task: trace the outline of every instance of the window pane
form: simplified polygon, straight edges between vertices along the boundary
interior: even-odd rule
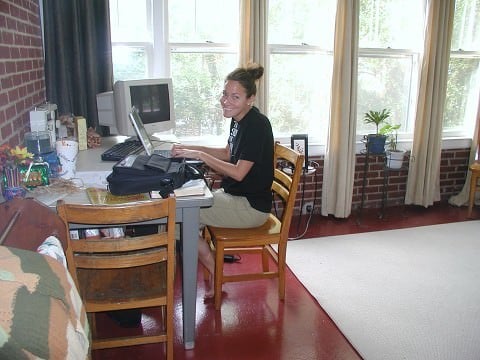
[[[224,119],[219,101],[226,75],[237,67],[237,55],[233,54],[195,53],[172,53],[171,62],[176,118],[176,136],[180,137],[218,135],[227,136],[229,121]]]
[[[448,131],[457,130],[463,130],[465,126],[472,130],[476,116],[478,100],[480,77],[479,65],[480,59],[463,59],[454,57],[450,59],[449,68],[449,72],[447,84],[447,97],[444,112],[443,129]]]
[[[455,5],[454,27],[452,37],[452,50],[456,50],[461,49],[467,51],[480,51],[480,0],[456,0]]]
[[[412,58],[407,56],[399,58],[379,57],[360,57],[358,65],[358,79],[357,132],[358,135],[366,134],[375,132],[375,125],[365,125],[363,121],[364,114],[370,110],[380,111],[384,108],[391,110],[391,115],[388,121],[392,124],[401,124],[402,126],[399,132],[403,132],[414,129],[408,129],[408,117],[410,109],[409,105],[411,88],[413,63]]]
[[[112,48],[113,69],[114,77],[114,81],[120,80],[139,79],[148,77],[147,71],[148,67],[147,58],[145,48],[141,47],[125,46],[117,46],[113,45]]]
[[[421,49],[422,45],[422,36],[418,36],[423,33],[423,26],[424,2],[420,0],[360,0],[359,39],[359,46],[365,48],[387,48],[387,47],[399,49]]]
[[[291,1],[289,0],[269,0],[268,31],[268,44],[292,44],[299,45],[303,43],[320,46],[324,48],[333,49],[333,36],[335,20],[336,1],[304,0]]]
[[[204,43],[210,41],[217,43],[237,43],[239,34],[239,2],[231,0],[172,0],[168,2],[169,6],[169,41],[176,43]]]
[[[455,12],[454,16],[451,51],[448,74],[445,106],[444,110],[443,127],[444,132],[456,135],[454,132],[466,134],[470,135],[473,129],[477,111],[480,86],[480,72],[479,68],[480,56],[480,0],[457,0],[455,3]]]
[[[289,136],[295,133],[308,133],[325,140],[327,134],[329,114],[332,60],[331,56],[315,54],[274,54],[270,56],[269,71],[270,82],[269,87],[269,108],[268,115],[276,136]],[[297,69],[302,71],[289,71]]]
[[[150,27],[150,23],[147,16],[147,1],[115,0],[110,0],[110,12],[111,34],[112,42],[127,42],[138,41],[143,42],[150,41],[151,37],[149,29]]]

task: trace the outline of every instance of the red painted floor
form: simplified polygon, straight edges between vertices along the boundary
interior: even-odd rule
[[[203,273],[199,270],[197,310],[196,345],[193,350],[185,350],[182,343],[181,310],[181,277],[177,275],[175,301],[175,359],[180,360],[186,359],[213,360],[219,359],[244,360],[266,359],[267,360],[360,359],[359,356],[319,305],[298,281],[290,271],[287,272],[286,297],[284,302],[278,301],[277,284],[276,280],[266,280],[225,285],[223,302],[221,311],[214,311],[213,303],[204,301],[205,285]],[[291,237],[295,238],[304,233],[304,238],[383,230],[469,220],[466,217],[467,211],[466,207],[458,208],[442,203],[428,208],[410,206],[386,209],[383,218],[379,218],[379,210],[364,210],[361,217],[356,213],[352,214],[349,219],[336,219],[332,217],[313,216],[306,230],[307,217],[295,218],[291,226]],[[94,351],[92,355],[93,360],[108,359],[164,359],[164,345],[143,345],[109,350]],[[142,321],[143,331],[154,331],[157,325],[158,312],[152,311],[144,314]],[[107,317],[98,317],[97,326],[116,333],[130,331],[119,327]],[[244,257],[240,263],[226,265],[233,271],[243,266],[256,266],[252,258]],[[475,208],[473,218],[480,218],[480,210]]]

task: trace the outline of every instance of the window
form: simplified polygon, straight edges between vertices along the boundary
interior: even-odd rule
[[[114,81],[150,77],[172,77],[174,93],[176,120],[176,136],[183,138],[194,137],[215,138],[220,135],[225,140],[229,123],[223,117],[219,101],[223,85],[224,77],[238,65],[239,17],[239,1],[207,0],[142,1],[110,0],[112,51],[114,67]]]
[[[447,84],[447,96],[445,106],[443,124],[444,136],[451,136],[462,135],[468,128],[472,134],[476,117],[480,88],[480,70],[479,66],[480,58],[480,0],[456,0],[455,6],[454,27],[452,36],[451,55],[449,65]]]
[[[148,1],[133,2],[128,0],[110,0],[110,17],[112,49],[114,80],[140,79],[150,76],[150,72],[151,64],[153,64],[152,53],[153,40],[151,22],[147,21],[151,12],[151,8]]]
[[[357,133],[358,137],[375,131],[374,126],[365,124],[363,120],[364,114],[370,110],[380,111],[385,108],[391,110],[390,123],[402,125],[398,133],[413,133],[420,57],[423,47],[423,38],[418,34],[423,34],[424,14],[425,5],[423,1],[415,0],[360,0],[359,39],[357,118]]]
[[[333,48],[336,1],[304,0],[295,1],[269,0],[268,17],[268,65],[265,69],[268,73],[268,116],[271,121],[276,137],[290,137],[291,134],[308,133],[311,141],[325,143],[327,134],[329,116],[331,80],[333,64]]]
[[[239,18],[239,2],[231,0],[227,1],[221,0],[173,0],[168,2],[170,66],[174,88],[174,94],[176,117],[176,136],[181,138],[198,137],[214,139],[220,137],[223,145],[227,136],[229,122],[224,119],[219,101],[225,76],[231,71],[238,66]]]

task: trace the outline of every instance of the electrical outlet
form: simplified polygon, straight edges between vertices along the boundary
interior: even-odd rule
[[[309,202],[304,203],[302,210],[302,213],[307,214],[312,212],[313,210],[313,202],[309,201]]]

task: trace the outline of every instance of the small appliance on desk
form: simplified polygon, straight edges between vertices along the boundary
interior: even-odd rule
[[[58,173],[58,168],[59,164],[57,154],[53,149],[51,143],[50,135],[48,131],[37,131],[26,133],[24,139],[24,144],[27,148],[27,152],[34,154],[34,160],[27,168],[22,170],[25,184],[26,186],[31,188],[36,186],[45,185],[49,185],[49,177],[56,177]]]
[[[49,103],[46,103],[34,108],[34,110],[30,111],[30,128],[31,132],[48,131],[49,136],[51,145],[55,144],[57,136],[57,105]]]

